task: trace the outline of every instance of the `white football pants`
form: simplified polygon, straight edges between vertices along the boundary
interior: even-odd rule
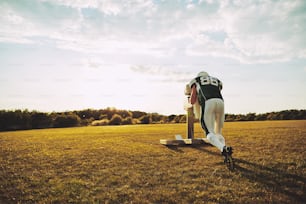
[[[210,143],[216,147],[222,152],[225,145],[225,140],[223,136],[222,135],[222,130],[224,122],[225,117],[224,112],[224,103],[222,99],[216,98],[212,98],[214,99],[210,99],[205,102],[205,107],[201,107],[201,111],[200,118],[202,128],[205,130],[207,139],[208,139]]]

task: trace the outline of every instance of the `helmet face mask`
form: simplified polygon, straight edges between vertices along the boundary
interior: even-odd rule
[[[209,76],[207,72],[203,71],[201,72],[199,72],[197,76],[198,77],[205,77]]]

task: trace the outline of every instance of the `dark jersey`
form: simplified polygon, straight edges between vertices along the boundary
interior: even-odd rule
[[[221,92],[222,86],[222,82],[218,79],[214,77],[208,76],[205,77],[201,76],[199,77],[197,77],[190,82],[190,87],[194,84],[196,84],[197,94],[198,92],[198,97],[200,104],[205,104],[205,101],[214,98],[219,98],[223,100],[223,98]]]

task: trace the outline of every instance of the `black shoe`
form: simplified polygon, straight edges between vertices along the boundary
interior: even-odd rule
[[[233,148],[229,146],[224,146],[223,149],[222,154],[223,156],[230,155],[231,156],[233,152],[232,153]]]
[[[233,170],[234,168],[234,162],[232,156],[233,151],[231,150],[233,150],[232,147],[228,146],[230,147],[224,146],[222,153],[222,154],[224,157],[224,162],[228,168],[229,170]]]

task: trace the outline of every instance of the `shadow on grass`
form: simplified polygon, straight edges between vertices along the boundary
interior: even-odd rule
[[[192,148],[197,149],[199,151],[212,155],[216,156],[220,156],[221,159],[221,154],[220,152],[212,151],[209,150],[210,147],[214,148],[216,148],[209,144],[206,145],[196,145],[192,146]]]
[[[235,169],[234,173],[238,174],[243,177],[248,179],[252,183],[256,183],[264,190],[271,191],[277,195],[282,195],[286,196],[291,203],[306,203],[306,178],[302,176],[292,173],[289,171],[285,165],[284,168],[265,165],[261,165],[255,162],[252,162],[237,158],[236,159],[234,154]],[[206,146],[200,145],[194,145],[190,146],[168,146],[168,149],[181,153],[184,153],[183,149],[188,148],[193,148],[205,153],[209,154],[213,156],[221,156],[219,152],[211,149]],[[217,164],[224,165],[223,162]]]
[[[171,145],[169,146],[164,146],[166,147],[170,150],[180,153],[182,153],[185,152],[178,147],[182,147],[178,145]]]
[[[265,166],[254,163],[240,159],[234,157],[235,165],[235,171],[252,182],[256,182],[261,185],[265,188],[276,193],[282,194],[286,196],[290,199],[292,203],[306,203],[306,195],[305,191],[306,183],[306,178],[292,173],[288,173],[289,170],[283,170],[275,168]]]
[[[194,145],[170,145],[166,146],[168,149],[176,152],[182,153],[185,152],[181,149],[187,148],[191,148],[196,149],[203,152],[213,155],[217,155],[219,156],[221,155],[215,152],[210,151],[204,148],[211,147],[213,146],[209,144],[196,144],[198,145],[192,144]]]

